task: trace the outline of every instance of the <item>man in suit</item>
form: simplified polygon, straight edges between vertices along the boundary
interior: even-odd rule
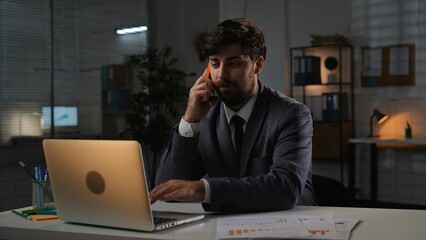
[[[316,205],[311,177],[312,119],[309,109],[304,105],[262,84],[258,77],[263,68],[266,55],[266,46],[263,31],[254,26],[246,19],[225,20],[208,31],[205,38],[204,51],[208,57],[211,79],[201,75],[190,90],[187,107],[179,125],[174,128],[167,148],[161,160],[156,177],[156,186],[150,193],[151,203],[157,200],[172,201],[200,201],[206,211],[238,212],[292,209],[296,204]],[[233,121],[234,115],[239,115],[240,121]]]

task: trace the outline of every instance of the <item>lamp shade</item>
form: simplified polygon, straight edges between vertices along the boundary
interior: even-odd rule
[[[376,117],[378,125],[379,124],[381,124],[382,123],[389,118],[388,115],[381,112],[377,109],[374,109],[373,111],[373,115]]]
[[[370,132],[369,137],[379,137],[379,135],[373,135],[373,119],[376,118],[377,125],[378,124],[380,124],[387,120],[390,117],[387,114],[383,113],[377,109],[375,109],[374,108],[373,113],[370,118]]]

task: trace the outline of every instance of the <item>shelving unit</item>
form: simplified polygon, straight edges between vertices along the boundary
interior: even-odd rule
[[[344,161],[348,159],[348,139],[354,135],[353,121],[354,117],[353,66],[353,46],[344,44],[336,44],[332,45],[324,45],[300,47],[290,48],[291,81],[291,96],[307,105],[312,112],[314,123],[313,150],[313,160],[335,160],[340,161],[341,171],[341,178],[343,182]]]
[[[102,139],[115,139],[120,138],[119,134],[125,130],[125,124],[126,126],[125,117],[128,112],[129,114],[129,105],[133,84],[131,67],[123,64],[112,64],[108,65],[101,66],[102,99]]]

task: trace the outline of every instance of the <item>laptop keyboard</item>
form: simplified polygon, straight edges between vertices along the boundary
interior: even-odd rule
[[[165,223],[170,222],[177,220],[176,218],[160,217],[154,217],[153,220],[154,220],[154,224],[156,225]]]

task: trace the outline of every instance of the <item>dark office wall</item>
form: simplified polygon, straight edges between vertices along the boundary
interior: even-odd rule
[[[149,44],[153,47],[161,47],[165,45],[172,47],[175,55],[180,60],[176,65],[187,72],[193,72],[201,75],[207,62],[199,62],[198,53],[196,47],[196,42],[199,34],[208,28],[218,23],[219,19],[219,1],[179,0],[175,1],[163,0],[152,0],[149,2],[150,8],[150,27]],[[187,78],[187,86],[192,86],[197,77]]]

